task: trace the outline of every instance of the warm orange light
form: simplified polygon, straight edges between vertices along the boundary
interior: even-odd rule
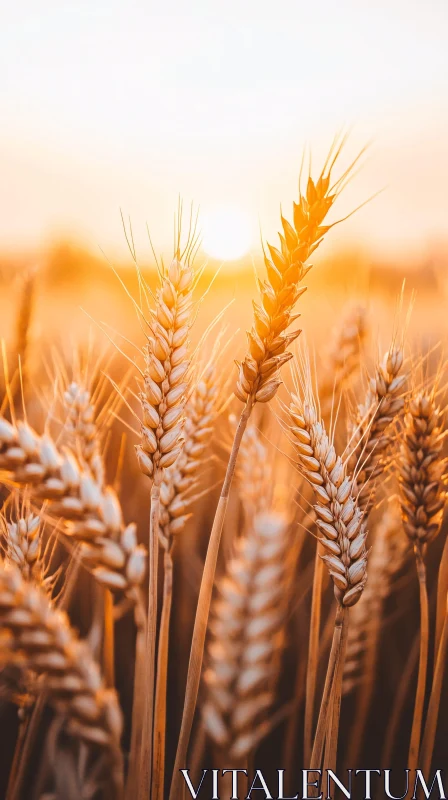
[[[221,207],[202,213],[201,226],[203,234],[203,247],[206,253],[213,258],[224,261],[238,260],[248,252],[253,242],[251,220],[245,212],[236,207]]]

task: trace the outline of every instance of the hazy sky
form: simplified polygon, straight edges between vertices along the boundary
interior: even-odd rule
[[[118,208],[131,215],[138,240],[146,249],[144,230],[147,220],[158,248],[167,246],[178,194],[201,205],[205,212],[223,204],[242,209],[253,221],[255,245],[259,220],[269,236],[276,227],[280,202],[286,213],[295,196],[302,149],[309,142],[317,166],[335,133],[345,125],[355,126],[346,154],[353,157],[362,143],[374,139],[368,163],[349,189],[341,207],[344,211],[384,187],[385,191],[345,227],[345,236],[363,237],[383,251],[426,246],[432,240],[443,240],[448,228],[448,7],[446,0],[374,0],[323,0],[305,3],[300,0],[169,0],[128,2],[14,0],[2,9],[0,32],[1,115],[0,134],[0,249],[41,245],[54,235],[71,234],[111,251],[124,246]]]

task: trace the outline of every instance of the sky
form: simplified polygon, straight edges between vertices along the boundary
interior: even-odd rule
[[[68,236],[115,254],[126,252],[119,209],[131,218],[138,248],[147,251],[146,222],[158,251],[169,248],[179,194],[187,205],[192,201],[208,217],[223,206],[243,215],[251,230],[251,247],[259,250],[259,227],[268,238],[277,230],[280,204],[286,216],[297,193],[297,180],[304,148],[309,148],[317,171],[336,133],[348,128],[351,132],[341,169],[367,141],[371,144],[363,166],[340,201],[343,215],[377,192],[381,193],[335,232],[336,241],[351,240],[385,253],[421,251],[448,238],[448,5],[445,0],[375,0],[322,0],[310,4],[297,0],[183,0],[107,2],[18,0],[2,9],[0,33],[0,251],[44,247],[51,239]]]

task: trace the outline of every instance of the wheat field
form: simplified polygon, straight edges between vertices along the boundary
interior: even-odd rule
[[[321,171],[302,178],[300,192],[279,220],[279,240],[265,245],[258,262],[233,273],[203,261],[199,229],[178,214],[173,253],[140,264],[129,229],[130,265],[115,266],[66,246],[50,253],[46,263],[1,263],[2,402],[0,420],[1,538],[0,586],[1,796],[9,800],[107,800],[176,800],[217,796],[212,770],[241,769],[238,797],[297,797],[304,770],[329,770],[346,782],[348,768],[392,769],[397,775],[394,791],[403,796],[403,770],[410,770],[409,797],[419,768],[427,779],[447,763],[446,683],[448,570],[445,513],[448,478],[446,459],[447,401],[445,288],[442,274],[385,272],[332,255],[332,227],[338,220],[338,200],[357,162],[342,170],[337,147]],[[231,776],[220,775],[220,798],[232,798]],[[278,794],[278,769],[284,769],[284,794]]]

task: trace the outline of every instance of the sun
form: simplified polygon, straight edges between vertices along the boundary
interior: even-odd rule
[[[203,249],[210,257],[224,261],[238,260],[248,252],[253,242],[252,224],[248,215],[242,210],[236,207],[218,207],[202,213],[201,227],[203,234]]]

